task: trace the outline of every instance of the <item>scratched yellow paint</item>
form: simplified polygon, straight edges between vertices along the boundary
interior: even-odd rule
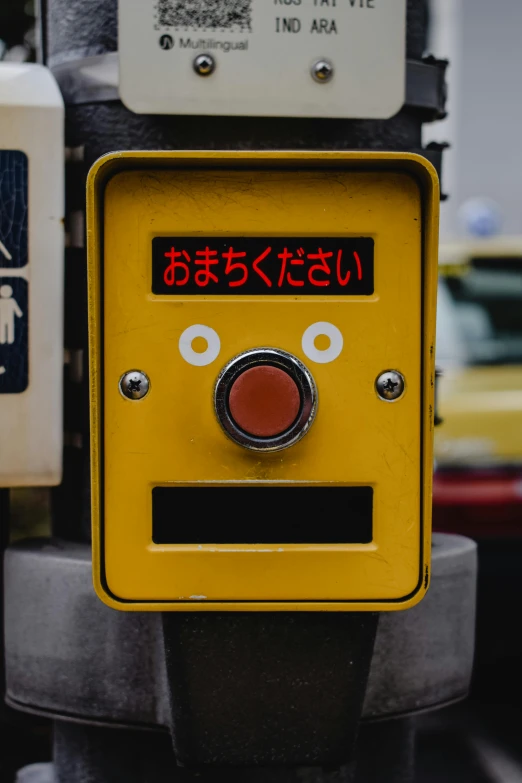
[[[361,153],[115,153],[99,160],[89,175],[89,244],[94,584],[101,599],[120,609],[239,610],[383,610],[405,608],[422,599],[429,580],[432,425],[438,183],[433,168],[422,158],[411,154]],[[151,293],[151,239],[160,236],[370,236],[375,240],[375,294],[355,297],[308,296],[156,296]],[[374,488],[373,542],[355,545],[244,545],[157,545],[152,542],[152,487],[167,484],[228,483],[296,486],[305,484],[370,485]],[[250,453],[225,437],[213,413],[212,392],[216,377],[226,362],[243,350],[264,346],[278,347],[298,356],[314,375],[319,395],[318,415],[309,433],[293,448],[270,454]],[[344,346],[340,358],[328,364],[315,364],[302,353],[301,341],[305,328],[318,321],[332,322],[343,332]],[[179,335],[191,324],[204,324],[217,331],[222,345],[218,358],[208,366],[196,367],[185,362],[178,349]],[[399,369],[406,377],[406,394],[393,404],[380,402],[373,387],[378,373],[389,368]],[[122,373],[136,367],[148,373],[152,391],[140,402],[125,401],[117,387]],[[196,508],[179,508],[175,524],[195,528],[201,512]],[[341,529],[348,521],[342,507],[330,508]],[[256,509],[238,509],[246,527]],[[219,538],[221,509],[215,515],[216,542]]]

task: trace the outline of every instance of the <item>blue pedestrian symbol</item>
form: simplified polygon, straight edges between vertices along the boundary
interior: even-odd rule
[[[14,394],[24,392],[28,385],[28,287],[27,280],[28,248],[28,164],[27,157],[23,152],[14,150],[0,150],[0,394]]]
[[[11,345],[15,343],[15,317],[21,318],[23,313],[12,295],[14,291],[10,285],[0,285],[0,344],[7,344]]]

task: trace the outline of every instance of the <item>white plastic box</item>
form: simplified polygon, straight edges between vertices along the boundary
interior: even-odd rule
[[[0,63],[0,487],[51,485],[60,483],[62,464],[63,331],[64,161],[64,106],[58,86],[48,69],[40,65]]]

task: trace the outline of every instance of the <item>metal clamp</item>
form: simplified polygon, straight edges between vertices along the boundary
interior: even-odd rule
[[[119,100],[119,65],[117,51],[104,54],[77,59],[58,64],[51,69],[60,87],[66,105],[75,105]],[[425,112],[430,120],[442,119],[445,115],[445,104],[447,95],[445,77],[447,61],[429,57],[421,61],[415,60],[407,60],[406,69],[406,94],[405,107]]]
[[[405,106],[429,113],[431,121],[443,119],[446,115],[445,106],[447,98],[447,87],[445,77],[448,61],[429,56],[420,61],[414,60],[407,60],[406,81],[406,97]]]

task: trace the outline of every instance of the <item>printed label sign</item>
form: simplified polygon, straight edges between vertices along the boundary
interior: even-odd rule
[[[275,295],[280,294],[356,296],[373,294],[374,288],[374,240],[368,237],[342,238],[307,237],[303,238],[263,237],[232,238],[156,237],[152,243],[152,291],[156,294],[186,295],[217,294],[254,294]]]
[[[28,386],[28,285],[21,269],[28,264],[28,177],[27,156],[22,151],[0,150],[0,394],[11,394],[23,392]]]
[[[399,111],[405,99],[405,72],[406,0],[189,0],[119,0],[119,58],[120,94],[127,107],[139,113],[215,115],[388,118]]]

